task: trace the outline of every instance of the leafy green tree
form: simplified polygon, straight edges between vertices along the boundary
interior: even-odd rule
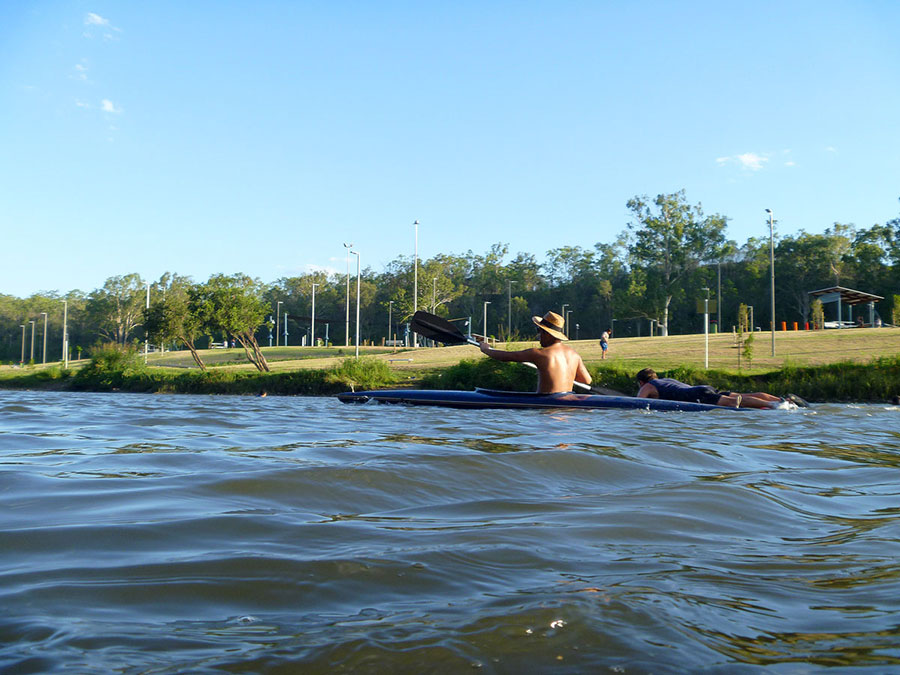
[[[102,288],[94,291],[90,294],[85,308],[88,320],[92,324],[99,335],[109,341],[124,346],[133,330],[140,325],[146,300],[146,292],[144,282],[138,274],[109,277]]]
[[[651,204],[646,196],[633,198],[626,203],[633,215],[634,220],[628,224],[630,235],[628,250],[632,267],[642,267],[648,275],[648,288],[658,289],[658,299],[653,299],[661,305],[662,322],[661,327],[662,335],[668,335],[669,309],[673,298],[679,290],[679,285],[686,274],[702,263],[718,260],[724,250],[726,242],[724,234],[727,219],[721,215],[704,216],[701,205],[691,206],[686,201],[684,190],[671,194],[659,194]]]
[[[192,301],[193,310],[201,319],[207,330],[224,332],[228,336],[238,341],[244,349],[247,358],[260,372],[269,372],[270,369],[255,337],[256,330],[265,323],[270,308],[263,296],[263,287],[259,281],[242,274],[226,275],[220,274],[211,276],[206,283],[199,286],[194,290]]]
[[[195,345],[195,340],[205,333],[205,322],[201,310],[192,303],[193,287],[188,277],[165,275],[159,284],[166,292],[150,304],[150,308],[144,311],[144,326],[147,334],[162,342],[179,341],[186,347],[201,370],[205,372],[206,368]]]

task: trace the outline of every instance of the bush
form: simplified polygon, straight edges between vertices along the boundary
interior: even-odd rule
[[[76,388],[88,388],[111,389],[120,388],[126,380],[131,381],[136,379],[140,380],[147,370],[142,357],[133,347],[123,347],[113,344],[107,344],[92,350],[91,361],[75,375],[74,382]]]

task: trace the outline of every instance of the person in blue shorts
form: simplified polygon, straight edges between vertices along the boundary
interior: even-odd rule
[[[784,399],[764,392],[742,393],[719,391],[708,385],[692,386],[671,378],[660,378],[652,368],[646,368],[637,373],[636,377],[640,387],[637,397],[690,402],[697,402],[712,405],[739,408],[775,409],[784,403]]]
[[[602,352],[601,359],[605,359],[609,345],[608,343],[612,333],[612,329],[606,329],[601,333],[600,340],[600,344]]]

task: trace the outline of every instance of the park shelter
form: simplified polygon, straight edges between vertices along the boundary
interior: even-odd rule
[[[874,302],[885,299],[881,296],[837,286],[809,292],[811,296],[816,297],[825,305],[831,303],[837,303],[838,328],[843,327],[843,305],[849,306],[849,322],[853,322],[853,306],[868,304],[868,322],[870,326],[875,326],[875,313]]]

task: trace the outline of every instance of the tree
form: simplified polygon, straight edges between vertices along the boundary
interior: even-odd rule
[[[193,304],[194,289],[189,278],[185,277],[164,275],[160,282],[160,286],[165,289],[164,295],[151,304],[150,308],[144,311],[144,326],[148,334],[157,338],[162,342],[178,340],[190,351],[193,358],[202,371],[207,369],[194,344],[195,340],[203,334],[205,329],[205,322],[200,309]]]
[[[141,324],[145,302],[145,285],[138,273],[108,278],[103,287],[92,292],[88,299],[86,310],[88,317],[100,335],[108,340],[124,346],[133,329]]]
[[[247,358],[260,372],[269,372],[270,369],[255,337],[255,332],[259,326],[264,325],[270,307],[263,298],[263,290],[259,281],[242,274],[226,275],[214,275],[204,284],[196,288],[192,301],[193,311],[199,314],[207,330],[224,332],[228,336],[237,340],[244,349]]]
[[[704,216],[701,205],[691,206],[685,202],[684,190],[671,194],[659,194],[651,205],[646,197],[634,197],[626,203],[636,219],[627,225],[631,233],[628,249],[632,270],[636,266],[643,267],[648,275],[648,287],[657,290],[663,318],[661,323],[662,335],[668,335],[669,308],[680,282],[686,273],[694,269],[701,263],[716,260],[723,254],[726,241],[724,234],[727,219],[721,215]]]

